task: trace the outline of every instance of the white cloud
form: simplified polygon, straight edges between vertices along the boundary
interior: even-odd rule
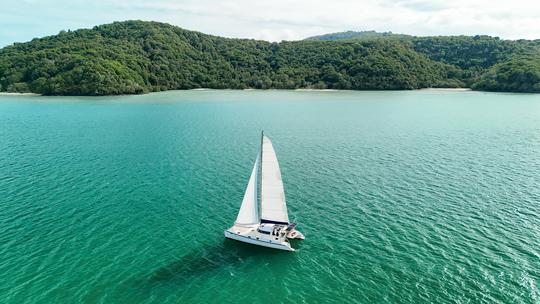
[[[213,32],[230,35],[277,40],[286,39],[301,39],[309,35],[331,31],[375,29],[381,31],[389,31],[420,35],[477,34],[487,34],[509,38],[540,38],[540,27],[537,23],[540,19],[540,2],[527,0],[502,1],[498,0],[458,0],[448,1],[426,0],[402,0],[398,1],[380,0],[353,1],[349,0],[334,1],[309,0],[280,0],[268,1],[235,0],[226,2],[204,1],[189,2],[167,1],[159,1],[155,4],[146,5],[186,12],[195,16],[207,16],[215,18],[215,22],[210,21],[202,26]],[[180,18],[174,23],[182,25]],[[227,26],[221,27],[224,22]]]
[[[164,0],[145,1],[141,0],[61,0],[47,3],[35,0],[3,0],[0,16],[0,45],[55,33],[62,29],[86,27],[117,20],[136,19],[162,21],[190,29],[221,36],[263,39],[273,41],[301,39],[311,35],[348,30],[374,30],[419,35],[465,35],[486,34],[511,39],[523,38],[540,39],[540,2],[528,0],[503,1],[499,0],[454,0],[450,1],[428,0],[336,0],[332,1],[312,0],[274,0],[270,1],[242,0],[219,1],[213,0],[186,0],[182,1]]]

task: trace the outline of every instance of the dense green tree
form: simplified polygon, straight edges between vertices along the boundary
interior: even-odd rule
[[[275,43],[246,39],[229,39],[186,30],[163,23],[136,21],[124,21],[73,31],[62,31],[57,35],[20,43],[0,49],[0,90],[15,92],[32,92],[50,95],[90,95],[133,94],[174,89],[211,88],[222,89],[226,88],[241,89],[249,88],[270,89],[321,88],[344,89],[411,89],[431,87],[460,87],[471,86],[476,89],[489,90],[534,91],[538,81],[535,77],[540,41],[508,41],[485,36],[465,37],[416,37],[389,33],[361,32],[362,39],[354,39],[354,31],[322,39]]]
[[[448,79],[440,83],[443,86],[453,87],[468,86],[479,90],[525,92],[538,92],[534,88],[539,85],[538,80],[534,75],[540,61],[540,40],[502,40],[497,37],[483,36],[449,36],[419,37],[387,33],[379,33],[371,31],[358,32],[348,31],[349,32],[335,33],[307,38],[307,40],[339,41],[368,40],[383,39],[397,41],[408,45],[417,52],[425,55],[435,61],[453,65],[455,69],[448,69]]]
[[[540,56],[521,56],[495,65],[482,75],[479,80],[473,86],[474,89],[491,91],[518,92],[540,93]]]

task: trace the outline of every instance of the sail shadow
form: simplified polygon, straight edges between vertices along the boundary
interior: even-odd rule
[[[286,253],[263,247],[255,246],[231,240],[226,239],[222,242],[211,246],[205,246],[197,249],[164,266],[157,269],[151,273],[150,277],[151,283],[163,283],[173,281],[181,282],[185,280],[190,281],[200,276],[223,268],[243,264],[246,260],[257,257],[273,256]]]

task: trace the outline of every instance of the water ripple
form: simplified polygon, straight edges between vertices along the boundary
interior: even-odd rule
[[[260,303],[365,303],[376,302],[409,303],[431,302],[454,303],[540,303],[540,254],[540,186],[540,100],[534,95],[482,94],[471,92],[446,92],[436,96],[412,92],[266,92],[202,91],[166,93],[121,97],[113,99],[0,97],[0,298],[7,303]],[[299,250],[293,254],[226,241],[221,232],[233,222],[257,150],[259,130],[264,128],[273,139],[282,167],[290,214],[308,238],[292,245]]]

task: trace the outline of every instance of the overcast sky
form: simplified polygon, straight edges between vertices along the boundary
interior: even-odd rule
[[[62,29],[88,28],[100,24],[131,19],[162,21],[185,28],[227,37],[253,38],[274,41],[301,39],[312,35],[349,30],[373,30],[418,35],[464,35],[485,34],[510,39],[540,39],[540,0],[405,0],[332,0],[273,0],[269,1],[247,0],[218,1],[214,0],[155,0],[151,1],[137,0],[49,0],[0,0],[0,46],[58,33]]]

